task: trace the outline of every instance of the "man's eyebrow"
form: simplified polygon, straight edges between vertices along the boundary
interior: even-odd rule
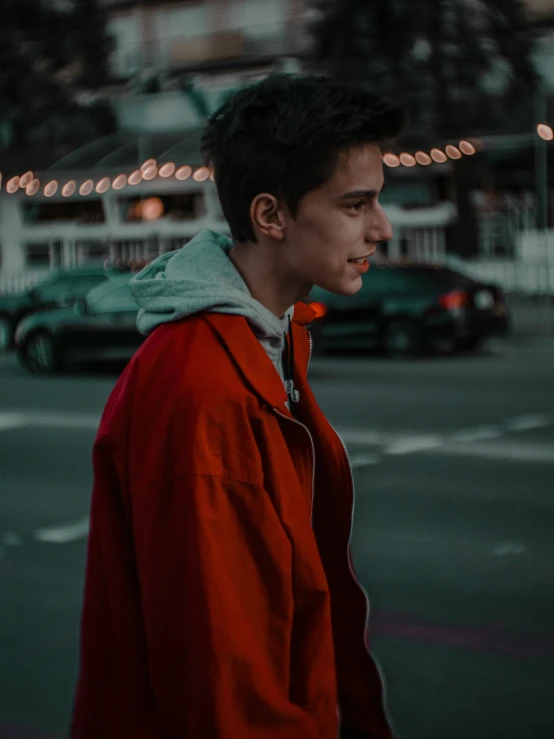
[[[371,189],[373,190],[355,190],[341,195],[341,199],[356,199],[373,198],[378,196],[382,190]]]

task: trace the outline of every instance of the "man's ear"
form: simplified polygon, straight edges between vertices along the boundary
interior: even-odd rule
[[[284,240],[285,234],[286,219],[284,209],[278,198],[273,195],[266,193],[259,193],[252,201],[250,208],[250,215],[254,228],[269,238],[280,241]]]

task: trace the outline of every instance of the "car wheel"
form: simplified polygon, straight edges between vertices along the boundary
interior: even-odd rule
[[[30,371],[36,374],[51,374],[57,371],[61,366],[59,354],[53,338],[51,334],[45,331],[37,331],[29,336],[26,341],[22,350],[21,356],[24,364]]]
[[[414,323],[408,320],[399,319],[397,320],[392,320],[386,325],[383,338],[383,346],[386,353],[390,356],[399,357],[403,357],[415,354],[420,348],[420,344],[418,330]]]
[[[457,348],[462,351],[476,351],[480,349],[482,345],[483,341],[483,336],[472,336],[467,338],[458,340],[457,343]]]
[[[4,316],[0,316],[0,352],[4,352],[9,350],[11,348],[13,340],[13,327],[12,323],[8,317]]]

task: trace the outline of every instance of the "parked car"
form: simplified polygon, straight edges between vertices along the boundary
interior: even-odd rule
[[[75,300],[84,296],[95,286],[107,280],[109,275],[102,267],[83,267],[72,269],[59,269],[49,273],[48,277],[32,288],[21,294],[0,296],[0,351],[5,351],[12,348],[15,331],[19,322],[28,315],[38,311],[55,307],[71,305]]]
[[[384,265],[373,264],[359,292],[352,296],[339,296],[315,287],[307,299],[320,318],[312,324],[315,350],[351,348],[381,348],[391,355],[408,355],[428,348],[477,349],[485,337],[509,333],[510,320],[503,292],[498,286],[479,282],[452,269],[438,265],[400,264],[388,263]]]
[[[131,275],[127,274],[107,281],[91,290],[86,297],[80,299],[72,306],[34,313],[21,321],[16,331],[15,340],[18,356],[22,364],[31,372],[45,374],[63,370],[68,363],[94,359],[105,360],[109,359],[128,360],[144,340],[144,336],[139,333],[136,327],[136,319],[139,308],[132,295],[129,283]]]

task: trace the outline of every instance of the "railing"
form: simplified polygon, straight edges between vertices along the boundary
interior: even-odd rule
[[[4,275],[0,273],[0,295],[11,295],[20,294],[31,288],[43,279],[48,276],[50,269],[48,266],[37,270],[25,270],[24,272]]]

